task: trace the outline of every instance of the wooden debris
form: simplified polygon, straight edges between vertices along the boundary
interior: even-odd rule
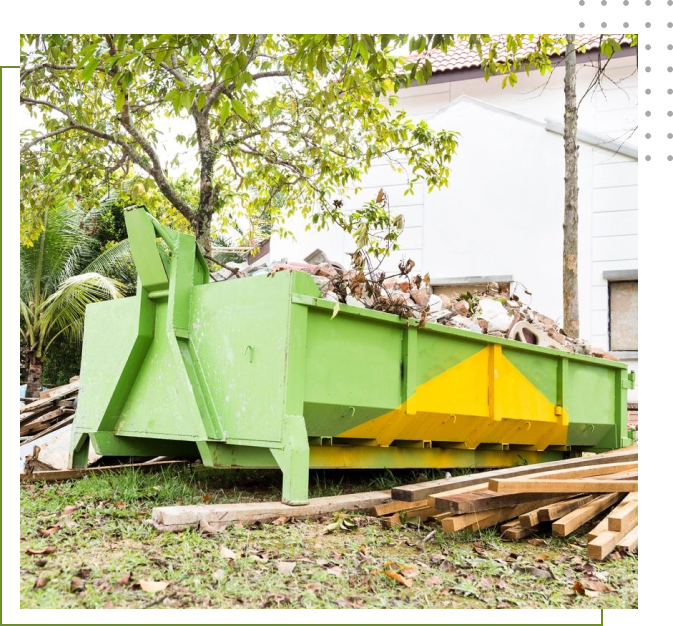
[[[638,493],[630,493],[622,501],[608,516],[608,529],[612,531],[621,531],[633,521],[638,519]]]
[[[580,492],[601,493],[620,493],[638,491],[638,480],[612,480],[592,478],[585,479],[565,479],[561,480],[551,479],[526,479],[522,480],[506,479],[502,480],[494,479],[489,482],[489,488],[499,493],[514,493],[525,492],[548,493],[576,493]]]
[[[562,517],[588,503],[596,497],[592,494],[582,496],[562,501],[545,507],[541,507],[539,511],[539,521],[553,521]]]
[[[518,505],[477,513],[471,513],[443,518],[442,523],[443,529],[447,531],[454,531],[461,530],[474,524],[482,528],[488,527],[513,518],[525,513],[541,505],[550,504],[560,499],[560,497],[557,497],[531,503],[523,503]]]
[[[588,555],[590,559],[601,560],[608,556],[615,548],[620,540],[625,538],[629,531],[636,527],[638,522],[636,518],[628,522],[621,531],[604,531],[594,539],[588,543]]]
[[[589,503],[581,507],[556,521],[552,525],[552,533],[557,536],[566,536],[579,527],[593,518],[612,505],[619,501],[623,494],[616,493],[599,496]]]
[[[635,526],[632,530],[627,533],[623,538],[618,541],[617,547],[624,549],[630,552],[636,551],[638,547],[638,526]]]
[[[83,476],[123,470],[127,468],[146,469],[151,469],[165,466],[190,464],[190,461],[180,460],[171,460],[153,463],[141,463],[107,466],[102,466],[90,467],[82,469],[58,470],[34,471],[29,473],[25,472],[20,474],[20,482],[35,482],[39,481],[54,482],[84,477]]]
[[[590,457],[582,457],[532,465],[520,466],[478,473],[472,475],[455,477],[396,487],[392,489],[392,496],[394,500],[413,501],[422,500],[434,494],[477,484],[495,478],[508,478],[531,475],[555,469],[561,469],[599,465],[609,463],[637,461],[638,457],[637,449],[628,448],[622,451],[616,451],[608,455],[597,455]]]
[[[175,530],[190,527],[196,527],[202,519],[218,529],[232,522],[240,521],[245,522],[270,521],[281,516],[300,518],[313,517],[345,510],[369,509],[390,500],[390,491],[374,491],[372,492],[323,497],[312,499],[307,505],[293,506],[277,502],[265,502],[159,507],[152,509],[152,519],[161,530]]]
[[[430,499],[438,510],[448,511],[454,514],[459,514],[489,510],[539,500],[548,496],[547,494],[529,493],[499,494],[493,491],[486,490],[477,492],[465,493],[458,495],[453,495],[454,492],[444,492],[433,495]]]

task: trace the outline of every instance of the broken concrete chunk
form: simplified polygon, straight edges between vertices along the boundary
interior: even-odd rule
[[[329,289],[330,283],[330,279],[325,276],[317,275],[313,275],[312,277],[314,281],[319,289],[322,297],[325,297]]]
[[[427,305],[428,306],[430,295],[427,288],[423,287],[412,291],[411,296],[415,303],[424,309]]]

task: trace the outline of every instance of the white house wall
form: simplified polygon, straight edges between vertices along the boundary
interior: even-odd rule
[[[418,270],[437,278],[498,275],[511,275],[533,292],[531,306],[562,322],[562,233],[564,190],[564,157],[562,136],[545,128],[546,120],[563,121],[563,73],[560,67],[549,77],[519,75],[517,87],[502,90],[496,77],[487,83],[481,78],[414,87],[401,93],[399,106],[418,119],[425,118],[432,127],[459,131],[458,148],[452,163],[449,188],[428,193],[421,184],[412,195],[403,195],[407,176],[395,172],[386,164],[376,165],[362,183],[362,192],[345,199],[349,209],[375,197],[381,186],[387,191],[393,211],[405,215],[406,227],[399,250],[383,266],[394,269],[401,257],[415,259]],[[580,211],[579,252],[580,321],[581,335],[597,345],[608,349],[608,284],[602,272],[609,270],[637,270],[638,251],[637,224],[637,160],[580,141],[579,163]],[[604,91],[587,96],[581,106],[579,126],[584,131],[601,134],[632,146],[636,145],[637,95],[636,56],[610,61]],[[318,247],[335,260],[347,265],[354,246],[351,238],[339,229],[306,232],[304,219],[294,218],[287,225],[298,240],[272,240],[272,258],[301,259]],[[584,94],[595,70],[585,67],[578,75],[578,95]],[[637,401],[637,391],[629,399]]]

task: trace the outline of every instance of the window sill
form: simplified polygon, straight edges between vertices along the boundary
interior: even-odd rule
[[[617,358],[623,361],[668,361],[673,359],[673,350],[611,350],[609,354],[614,354]]]

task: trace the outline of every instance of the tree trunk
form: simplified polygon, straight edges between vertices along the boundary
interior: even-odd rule
[[[26,353],[27,384],[26,395],[27,398],[39,398],[43,385],[43,359],[37,356],[36,352],[31,350]]]
[[[204,212],[196,212],[191,222],[192,227],[198,244],[205,255],[210,256],[211,254],[211,242],[210,233],[212,221],[212,214]]]
[[[564,330],[569,336],[577,338],[579,334],[578,260],[578,162],[577,131],[578,113],[576,97],[576,52],[573,34],[568,34],[565,58],[565,113],[564,136],[565,158],[565,192],[563,258],[563,312]]]

